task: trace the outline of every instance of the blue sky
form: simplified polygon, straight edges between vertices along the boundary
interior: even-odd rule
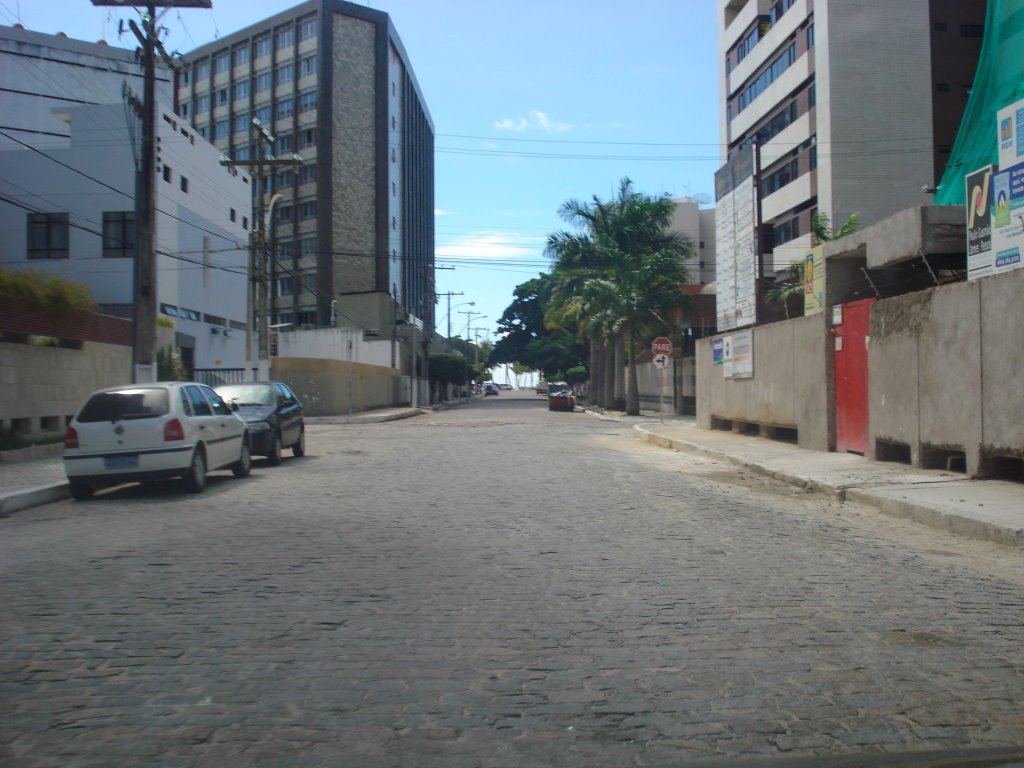
[[[389,13],[406,49],[433,120],[435,133],[437,291],[463,293],[452,297],[452,334],[466,336],[467,320],[486,338],[511,300],[514,287],[548,269],[542,246],[547,235],[566,226],[556,214],[561,203],[571,198],[610,197],[622,177],[629,176],[640,191],[655,195],[713,194],[713,173],[719,165],[714,0],[408,0],[374,0],[360,3]],[[138,18],[130,8],[96,8],[87,0],[0,0],[0,24],[22,23],[27,29],[134,48],[131,33],[118,37],[118,19]],[[213,10],[172,9],[161,18],[166,49],[185,52],[298,4],[289,0],[213,0]],[[439,333],[447,333],[447,298],[440,299],[436,314]]]

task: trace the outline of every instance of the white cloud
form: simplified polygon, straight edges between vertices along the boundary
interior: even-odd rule
[[[455,238],[445,244],[436,246],[435,256],[439,258],[448,258],[508,260],[538,257],[545,244],[545,237],[526,237],[508,234],[477,234]],[[530,245],[535,240],[537,245]]]
[[[454,215],[454,212],[437,208],[433,210],[435,216],[447,216]]]
[[[572,130],[573,126],[569,123],[553,120],[546,113],[536,110],[532,110],[527,117],[508,118],[494,122],[494,129],[499,130],[521,132],[529,130],[538,130],[550,133],[564,133]]]

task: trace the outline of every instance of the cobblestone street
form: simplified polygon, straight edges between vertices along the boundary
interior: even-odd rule
[[[399,422],[310,427],[307,456],[272,467],[257,461],[248,480],[214,472],[205,494],[190,496],[173,486],[120,488],[85,503],[65,501],[0,519],[3,613],[0,622],[0,764],[17,766],[523,766],[674,765],[771,757],[965,750],[1024,745],[1024,568],[1018,551],[888,519],[853,505],[745,476],[735,468],[639,443],[627,423],[547,411],[541,398],[502,392],[501,396]]]

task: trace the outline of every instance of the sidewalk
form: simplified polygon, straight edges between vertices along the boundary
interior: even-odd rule
[[[62,445],[56,444],[25,451],[10,452],[4,461],[0,461],[0,518],[15,511],[67,498],[69,494],[62,459]],[[346,416],[308,417],[304,421],[310,425],[333,424],[360,424],[385,422],[419,415],[426,411],[419,408],[401,407],[372,410]],[[19,452],[40,457],[11,461]]]
[[[834,495],[838,498],[869,505],[888,515],[906,518],[960,535],[1019,547],[1024,546],[1024,485],[1000,480],[968,480],[965,476],[943,471],[918,469],[902,464],[870,461],[859,455],[811,451],[786,443],[724,431],[698,429],[694,417],[660,416],[655,413],[645,413],[639,417],[627,417],[621,414],[588,411],[591,415],[632,423],[637,437],[661,446],[689,452],[737,465],[787,483]]]

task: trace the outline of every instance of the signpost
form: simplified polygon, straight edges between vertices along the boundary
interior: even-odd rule
[[[664,372],[668,369],[673,351],[673,344],[671,340],[666,337],[659,337],[654,339],[651,345],[651,349],[653,354],[653,362],[656,368]],[[663,390],[665,389],[666,377],[663,372],[662,377]],[[663,391],[662,406],[662,418],[664,414],[664,393]]]

